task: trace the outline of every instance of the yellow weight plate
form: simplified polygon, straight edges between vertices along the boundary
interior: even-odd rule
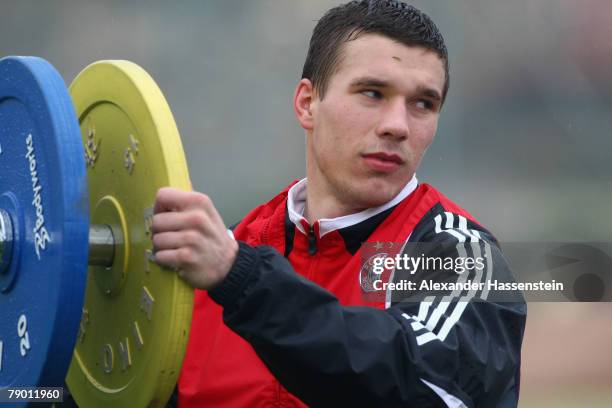
[[[100,61],[85,68],[72,83],[70,90],[77,113],[85,148],[90,194],[91,224],[105,224],[111,226],[116,244],[113,265],[109,268],[98,266],[89,268],[85,303],[75,351],[67,378],[70,391],[79,405],[85,407],[135,407],[164,406],[176,385],[187,343],[193,303],[193,291],[173,272],[162,268],[150,260],[152,246],[150,226],[156,191],[163,186],[171,186],[187,190],[191,188],[185,157],[178,131],[168,104],[152,78],[141,67],[126,61]]]

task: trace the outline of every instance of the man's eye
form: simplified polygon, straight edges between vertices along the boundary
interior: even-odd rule
[[[381,92],[374,90],[364,90],[366,91],[362,91],[361,93],[366,96],[373,99],[378,99],[382,98],[382,96]]]
[[[432,110],[434,109],[434,105],[431,101],[423,99],[419,100],[418,100],[416,104],[419,109],[428,110]]]

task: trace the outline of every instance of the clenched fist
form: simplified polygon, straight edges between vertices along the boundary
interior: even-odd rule
[[[157,192],[152,227],[152,238],[156,262],[176,270],[180,277],[193,287],[205,290],[210,290],[223,280],[233,265],[238,252],[238,244],[228,233],[224,223],[209,197],[201,193],[184,191],[173,188],[162,188]]]

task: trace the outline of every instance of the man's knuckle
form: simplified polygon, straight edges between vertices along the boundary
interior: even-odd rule
[[[184,265],[191,265],[195,263],[195,255],[194,251],[190,248],[181,248],[178,252],[178,254],[179,262]]]
[[[195,246],[199,244],[201,240],[201,233],[198,232],[194,230],[189,230],[185,232],[184,236],[184,240],[185,244],[191,246]]]
[[[202,230],[206,227],[207,223],[207,218],[203,211],[192,211],[188,216],[187,220],[189,225],[193,227],[198,230]]]
[[[210,208],[212,205],[212,200],[208,195],[201,193],[200,193],[198,198],[202,206],[203,206],[206,208]]]

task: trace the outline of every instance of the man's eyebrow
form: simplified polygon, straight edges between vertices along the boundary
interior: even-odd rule
[[[353,80],[350,84],[351,87],[358,87],[365,86],[374,87],[378,87],[380,88],[389,86],[389,83],[386,81],[371,77],[361,77]]]
[[[424,86],[419,86],[417,89],[418,92],[432,99],[437,100],[441,100],[442,98],[439,92],[436,90],[432,88]]]

